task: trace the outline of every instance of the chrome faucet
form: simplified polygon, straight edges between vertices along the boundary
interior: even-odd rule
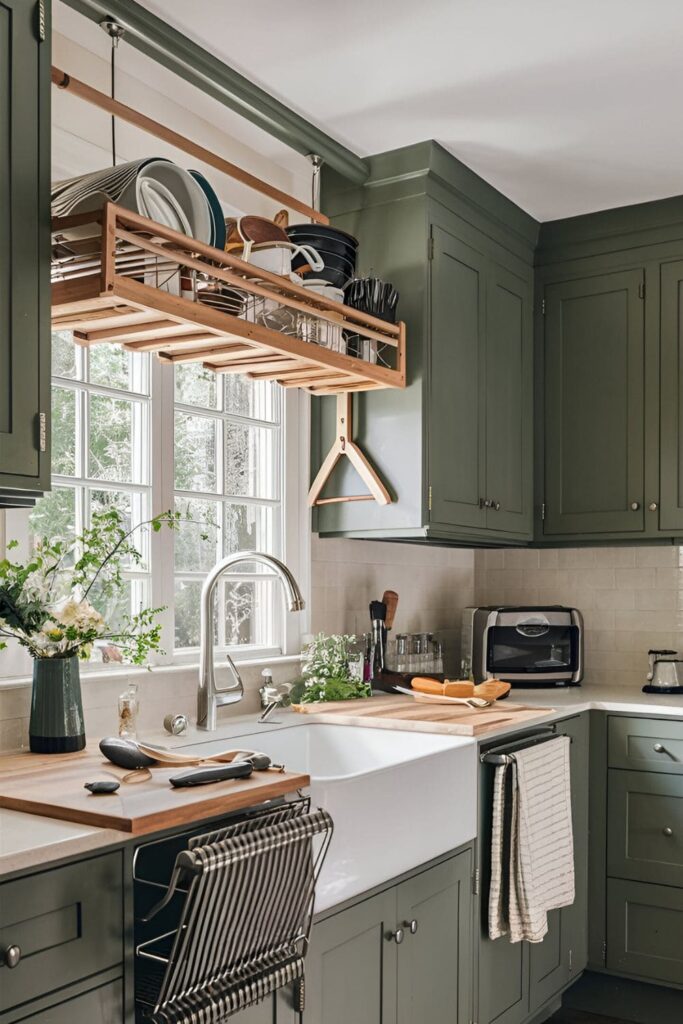
[[[224,687],[217,687],[214,670],[213,630],[216,586],[221,576],[240,562],[255,562],[270,567],[280,581],[288,601],[290,611],[304,610],[305,603],[297,582],[287,566],[275,557],[261,552],[246,551],[232,554],[218,563],[208,574],[202,587],[200,611],[200,664],[197,700],[197,727],[209,731],[216,730],[217,708],[239,702],[244,694],[243,682],[235,665],[230,656],[226,654],[228,669],[233,681]]]

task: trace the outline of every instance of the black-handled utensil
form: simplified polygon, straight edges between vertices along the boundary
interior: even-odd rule
[[[247,778],[254,772],[254,765],[248,761],[240,761],[227,764],[195,769],[171,777],[169,781],[174,788],[183,788],[204,785],[231,779]]]

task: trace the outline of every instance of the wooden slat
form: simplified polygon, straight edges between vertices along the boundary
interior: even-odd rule
[[[101,329],[84,332],[83,337],[90,344],[105,342],[131,343],[137,341],[142,341],[154,336],[159,332],[181,334],[187,330],[186,325],[174,320],[157,320],[149,322]]]
[[[215,349],[210,346],[188,350],[184,349],[177,351],[172,349],[157,351],[156,356],[162,362],[170,364],[179,363],[201,362],[213,354],[223,357],[228,352],[237,356],[259,351],[252,346],[244,344],[233,344],[228,349],[225,344]]]
[[[175,147],[273,200],[321,224],[329,224],[329,218],[298,199],[272,185],[163,125],[53,66],[51,72],[52,83],[58,87],[65,90]]]

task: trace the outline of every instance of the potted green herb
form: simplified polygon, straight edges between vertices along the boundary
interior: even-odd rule
[[[6,647],[8,638],[16,640],[34,659],[30,728],[30,750],[43,753],[69,752],[84,749],[85,737],[78,661],[89,659],[94,644],[106,648],[108,659],[143,665],[151,652],[160,650],[161,626],[155,620],[161,608],[143,609],[110,626],[93,604],[94,599],[110,597],[124,588],[123,568],[141,563],[143,557],[130,538],[143,525],[157,532],[165,525],[174,528],[182,517],[178,512],[166,512],[129,531],[124,524],[124,514],[113,508],[93,513],[90,527],[69,541],[40,538],[26,563],[13,562],[8,556],[0,560],[0,651]],[[17,542],[9,541],[8,552],[17,547]]]
[[[302,663],[303,686],[299,702],[304,703],[345,700],[371,697],[371,686],[353,674],[349,666],[354,656],[352,648],[356,641],[356,637],[352,635],[326,635],[320,632],[302,652]]]

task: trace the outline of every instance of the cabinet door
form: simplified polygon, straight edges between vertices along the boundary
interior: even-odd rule
[[[633,270],[548,285],[545,290],[545,535],[580,535],[642,532],[644,528],[644,352],[643,271]]]
[[[49,413],[49,70],[49,22],[44,26],[46,41],[40,42],[39,5],[28,0],[0,0],[0,501],[9,489],[34,490],[48,486],[47,419],[41,426],[40,413]]]
[[[676,888],[623,880],[607,879],[607,941],[606,968],[618,974],[628,974],[655,981],[673,983],[683,987],[683,890]]]
[[[634,772],[610,769],[608,787],[608,872],[609,876],[683,887],[683,779],[679,776],[646,772]]]
[[[683,530],[683,277],[683,260],[666,264],[661,267],[660,390],[660,481],[659,529],[666,532]]]
[[[485,319],[486,261],[484,256],[439,228],[433,227],[434,252],[431,287],[431,352],[429,402],[429,481],[431,488],[431,522],[480,529],[486,528],[486,514],[479,501],[486,496],[484,471],[486,450],[484,420],[485,398]]]
[[[27,1024],[121,1024],[124,1019],[123,984],[121,980],[116,980],[92,989],[73,998],[52,1006],[22,1019]]]
[[[539,1009],[583,970],[587,962],[587,914],[588,808],[589,724],[587,714],[559,724],[557,732],[571,737],[570,766],[576,898],[573,905],[550,912],[549,931],[542,943],[530,945],[530,1012]]]
[[[524,942],[511,944],[505,936],[491,941],[488,932],[488,906],[491,869],[490,857],[491,847],[491,813],[493,794],[494,768],[488,764],[480,767],[478,848],[480,880],[478,954],[478,984],[477,988],[478,1010],[475,1018],[481,1024],[522,1024],[528,1018],[529,994],[529,945]]]
[[[397,919],[406,936],[398,948],[398,988],[397,1007],[399,1024],[464,1024],[471,1019],[471,851],[467,851],[399,885],[397,891]]]
[[[486,363],[486,497],[496,503],[495,507],[487,511],[487,528],[531,537],[532,531],[533,384],[531,298],[529,285],[501,267],[491,267],[487,290]]]
[[[304,1015],[305,1024],[385,1024],[394,1024],[396,1016],[396,966],[398,945],[391,937],[396,928],[396,891],[392,889],[337,914],[315,925],[306,964],[306,1007]]]

